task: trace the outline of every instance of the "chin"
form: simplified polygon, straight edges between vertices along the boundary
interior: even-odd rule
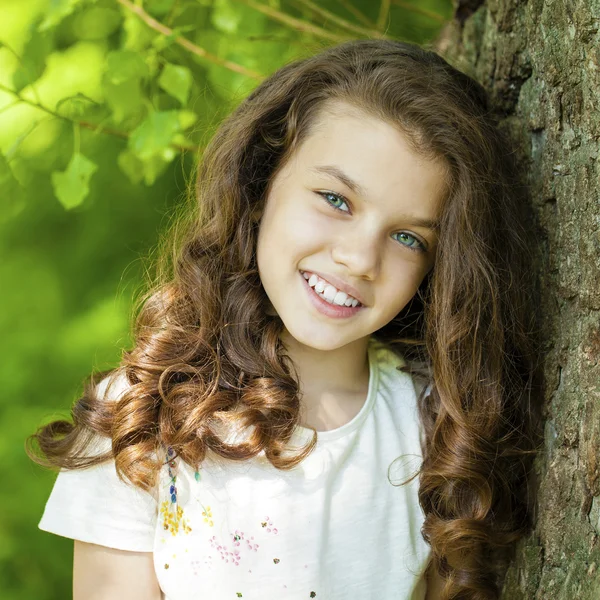
[[[360,338],[356,337],[348,338],[344,336],[332,334],[322,327],[318,333],[315,327],[308,328],[308,331],[299,331],[296,327],[288,328],[284,321],[285,330],[286,334],[298,343],[311,349],[322,351],[329,351],[338,349]]]

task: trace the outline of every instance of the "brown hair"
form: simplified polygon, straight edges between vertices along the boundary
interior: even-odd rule
[[[278,469],[291,469],[313,450],[317,434],[299,453],[283,455],[299,419],[299,384],[280,340],[282,321],[265,310],[267,299],[260,282],[255,253],[260,213],[273,177],[310,133],[320,107],[328,100],[342,100],[401,129],[417,153],[443,162],[448,171],[448,193],[442,212],[436,263],[412,300],[395,319],[373,335],[413,363],[413,373],[426,375],[431,392],[418,396],[424,435],[419,497],[426,518],[421,532],[432,548],[435,565],[446,581],[444,598],[497,599],[507,548],[527,530],[529,512],[526,501],[527,458],[533,446],[529,404],[535,367],[533,274],[531,269],[526,194],[509,140],[500,130],[484,88],[431,51],[403,42],[364,40],[345,43],[283,67],[258,86],[221,125],[198,166],[193,204],[177,221],[161,254],[157,280],[140,302],[134,329],[135,346],[126,352],[114,373],[125,377],[129,387],[117,402],[108,402],[94,391],[102,374],[94,376],[72,411],[73,423],[58,420],[40,428],[28,441],[37,441],[45,460],[29,453],[39,463],[73,470],[114,458],[119,475],[147,490],[155,485],[157,472],[163,463],[154,454],[167,445],[188,464],[198,466],[209,450],[229,460],[247,460],[264,450],[267,459]],[[251,436],[242,443],[228,444],[219,433],[219,425],[253,426]],[[94,434],[110,437],[113,450],[98,456],[86,456],[86,447]]]

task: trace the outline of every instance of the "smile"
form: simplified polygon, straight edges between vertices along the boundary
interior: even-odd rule
[[[306,273],[300,270],[298,273],[301,282],[307,293],[307,299],[317,312],[326,317],[336,319],[345,319],[353,317],[365,310],[365,306],[359,303],[354,306],[351,304],[358,301],[355,298],[346,296],[345,302],[350,301],[350,305],[345,305],[345,303],[341,305],[327,299],[323,294],[316,291],[309,283],[310,279],[314,274],[310,272]],[[340,290],[336,290],[335,298]],[[309,276],[307,280],[306,275]],[[329,294],[331,297],[331,290]]]
[[[360,302],[355,298],[348,294],[339,290],[325,280],[314,274],[301,271],[301,273],[307,281],[309,286],[322,298],[331,304],[334,304],[339,306],[354,307],[361,306]]]

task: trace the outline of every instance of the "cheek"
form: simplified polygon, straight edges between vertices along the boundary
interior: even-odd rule
[[[273,253],[278,253],[280,257],[301,255],[305,252],[321,246],[332,238],[331,223],[316,212],[311,210],[297,202],[295,206],[292,202],[274,212],[261,226],[259,233],[259,249],[262,245],[265,250],[270,249]]]
[[[411,263],[403,263],[388,271],[388,274],[383,277],[382,281],[386,282],[384,293],[385,298],[384,302],[389,306],[389,313],[394,316],[403,309],[416,293],[423,279],[424,275],[423,268]]]

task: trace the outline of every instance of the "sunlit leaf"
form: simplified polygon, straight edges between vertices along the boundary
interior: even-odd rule
[[[150,114],[132,133],[129,139],[129,148],[140,160],[145,161],[158,154],[159,155],[172,141],[175,134],[181,130],[179,111],[158,111]]]
[[[198,119],[198,115],[192,111],[186,110],[180,110],[179,113],[179,120],[182,131],[187,129],[196,123]]]
[[[134,154],[129,150],[124,150],[117,156],[117,162],[121,170],[134,185],[140,183],[143,177],[143,162]]]
[[[24,191],[14,175],[5,157],[0,153],[0,223],[7,221],[15,216],[21,211],[24,206]]]
[[[125,11],[123,24],[124,36],[123,48],[129,50],[138,51],[142,51],[148,48],[151,44],[153,40],[158,34],[144,23],[138,16],[129,11]]]
[[[49,0],[47,8],[43,19],[38,27],[38,31],[45,31],[58,25],[63,19],[71,14],[83,0]]]
[[[33,26],[32,31],[30,36],[22,51],[20,63],[13,73],[12,78],[13,89],[18,92],[31,83],[37,80],[44,72],[46,65],[46,59],[53,49],[53,35],[48,32],[38,33]]]
[[[68,117],[75,118],[84,115],[91,106],[99,106],[98,102],[82,93],[76,93],[78,94],[61,99],[56,105],[55,110],[61,114]]]
[[[237,32],[238,27],[241,21],[242,15],[239,7],[244,5],[239,5],[234,6],[231,0],[215,0],[214,8],[211,14],[211,24],[218,30],[223,32],[232,34]]]
[[[106,76],[111,83],[117,85],[133,79],[136,80],[147,76],[149,72],[147,64],[139,53],[128,50],[112,51],[107,55],[106,64]]]
[[[80,153],[74,153],[69,164],[64,172],[56,171],[51,174],[52,185],[56,196],[66,209],[71,209],[81,204],[87,196],[89,192],[89,183],[90,179],[97,169],[97,165]]]
[[[186,67],[167,63],[162,71],[158,81],[160,87],[169,94],[178,100],[184,107],[188,100],[192,82],[192,75],[190,70]]]
[[[141,160],[129,150],[125,150],[119,154],[117,161],[120,168],[132,183],[138,184],[143,180],[145,185],[149,186],[153,185],[159,175],[163,173],[174,156],[174,150],[170,158],[159,155],[158,154],[144,161]]]
[[[144,2],[145,9],[148,13],[158,17],[165,15],[170,12],[173,7],[175,3],[175,0],[146,0],[145,4]]]
[[[130,80],[117,85],[111,83],[104,78],[103,83],[104,98],[106,102],[113,112],[112,117],[114,122],[119,124],[124,122],[129,117],[139,115],[144,110],[143,99],[141,92],[140,85],[138,80]]]
[[[240,2],[233,0],[215,0],[213,5],[214,7],[211,14],[211,23],[217,31],[230,34],[237,34],[238,37],[244,37],[252,35],[259,35],[265,32],[267,22],[268,22],[266,15]]]
[[[115,9],[101,6],[92,6],[76,15],[72,28],[73,32],[79,39],[86,40],[98,40],[106,38],[114,32],[120,25],[122,17],[119,11]]]
[[[7,161],[11,161],[16,154],[23,141],[33,132],[42,121],[41,118],[40,120],[32,122],[29,127],[25,130],[13,140],[11,146],[7,149],[5,153],[5,157]]]

